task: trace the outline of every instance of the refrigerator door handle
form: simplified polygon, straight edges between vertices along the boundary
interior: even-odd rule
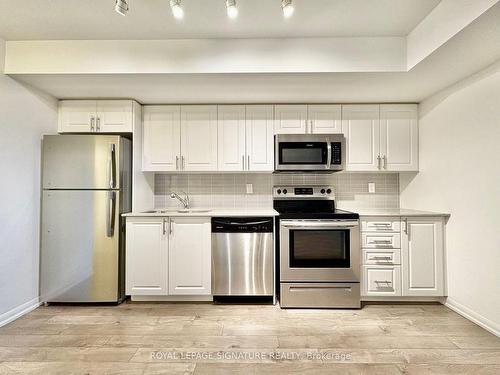
[[[116,202],[116,192],[111,190],[108,194],[107,214],[106,225],[107,229],[106,230],[107,237],[113,237],[114,235],[115,220]]]
[[[109,176],[110,174],[109,181],[109,187],[112,189],[116,188],[116,159],[115,144],[110,144],[110,167]]]

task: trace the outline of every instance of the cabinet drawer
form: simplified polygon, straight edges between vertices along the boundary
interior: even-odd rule
[[[400,266],[379,266],[365,265],[363,267],[362,294],[366,296],[401,296],[401,285]]]
[[[400,248],[401,244],[401,237],[399,233],[389,233],[385,234],[381,233],[362,233],[362,248]]]
[[[365,265],[394,265],[392,264],[399,265],[400,263],[400,249],[363,249],[362,252],[363,255],[362,262]]]
[[[401,226],[399,217],[378,217],[374,218],[363,218],[361,221],[361,230],[365,232],[400,232]]]

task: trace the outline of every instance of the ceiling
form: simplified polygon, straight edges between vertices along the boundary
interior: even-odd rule
[[[237,20],[229,20],[225,13],[224,0],[182,0],[186,18],[180,21],[174,19],[171,14],[168,0],[128,0],[131,8],[127,16],[123,17],[114,12],[114,0],[0,0],[0,38],[7,40],[67,40],[122,39],[126,40],[200,38],[255,38],[308,37],[405,36],[441,1],[432,0],[293,0],[296,11],[292,18],[284,19],[281,13],[280,0],[237,0],[239,15]]]

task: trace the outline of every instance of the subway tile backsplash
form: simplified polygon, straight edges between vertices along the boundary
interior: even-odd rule
[[[243,208],[261,208],[272,207],[272,186],[291,184],[295,185],[322,184],[334,185],[335,190],[337,207],[352,210],[359,208],[399,208],[399,174],[393,173],[351,173],[344,172],[332,174],[257,174],[253,173],[215,174],[155,174],[155,208],[180,207],[180,201],[170,198],[170,191],[189,193],[192,207]],[[376,193],[368,193],[368,182],[374,182],[376,186]],[[246,194],[246,184],[253,184],[253,194]]]

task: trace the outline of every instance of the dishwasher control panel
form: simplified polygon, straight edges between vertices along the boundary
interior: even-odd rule
[[[212,233],[258,233],[273,232],[273,218],[269,217],[214,217],[211,222],[212,224]]]

